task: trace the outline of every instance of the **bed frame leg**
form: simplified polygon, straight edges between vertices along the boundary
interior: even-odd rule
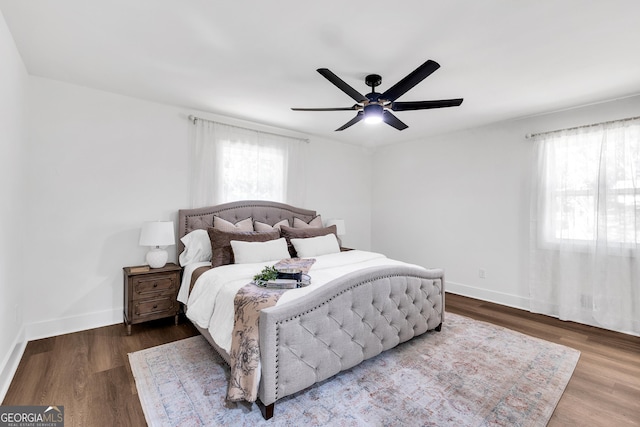
[[[435,332],[436,331],[440,332],[442,328],[442,323],[441,323],[435,328]]]
[[[257,398],[256,403],[260,409],[262,415],[265,420],[268,420],[272,418],[274,414],[274,411],[275,403],[273,403],[269,405],[265,405],[258,399]]]

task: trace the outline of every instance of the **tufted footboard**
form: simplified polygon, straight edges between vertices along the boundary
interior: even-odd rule
[[[374,267],[341,277],[311,293],[292,302],[262,310],[260,317],[260,343],[262,376],[259,392],[264,418],[271,418],[276,401],[332,376],[403,342],[433,329],[439,330],[444,318],[444,284],[443,271],[438,269],[426,270],[411,266]]]

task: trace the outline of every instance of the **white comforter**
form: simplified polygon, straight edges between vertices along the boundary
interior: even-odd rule
[[[253,276],[261,271],[266,264],[274,265],[277,261],[271,263],[237,264],[223,266],[212,269],[201,275],[188,298],[186,315],[189,319],[200,327],[208,330],[216,343],[228,353],[231,347],[231,339],[234,323],[234,299],[237,292],[244,286],[252,281]],[[284,304],[302,296],[340,276],[365,268],[379,266],[408,265],[405,263],[390,259],[381,254],[357,250],[343,252],[315,257],[316,261],[310,269],[311,285],[303,288],[288,290],[281,296],[276,305]]]

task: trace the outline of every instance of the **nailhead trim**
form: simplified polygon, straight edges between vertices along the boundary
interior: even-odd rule
[[[431,303],[431,310],[429,310],[429,314],[436,312],[434,305],[429,299],[429,293],[426,287],[438,289],[438,294],[442,296],[442,283],[441,279],[429,279],[416,275],[398,273],[378,276],[358,282],[347,288],[331,296],[327,299],[317,305],[312,307],[304,312],[276,322],[276,348],[275,363],[276,367],[275,372],[275,398],[277,401],[280,397],[279,366],[280,344],[280,326],[294,320],[299,319],[315,311],[344,294],[367,284],[384,279],[389,279],[393,277],[407,277],[419,279],[420,283],[419,289],[425,297],[422,302],[426,301]],[[352,302],[351,307],[351,311],[359,317],[379,339],[381,344],[385,338],[377,336],[374,332],[374,328],[365,321],[365,319],[356,312],[354,303]],[[364,351],[365,347],[357,341],[343,329],[341,325],[336,321],[344,332],[350,336],[352,342],[356,343]],[[406,320],[407,312],[400,310],[399,305],[392,300],[396,306],[396,308],[404,314]],[[397,330],[399,334],[400,329],[389,321],[389,325]],[[409,295],[409,286],[405,284],[405,295]],[[428,328],[428,321],[432,316],[423,316]],[[382,311],[374,305],[372,306],[383,316]],[[420,310],[419,314],[424,314],[424,304]],[[318,335],[307,329],[310,334],[314,337]],[[417,298],[412,298],[413,306],[416,306],[415,302]],[[342,360],[343,356],[333,352]],[[414,323],[413,330],[417,329],[417,324]],[[326,345],[323,341],[318,339]]]

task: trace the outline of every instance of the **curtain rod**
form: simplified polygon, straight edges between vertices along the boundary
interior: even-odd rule
[[[285,135],[280,134],[272,132],[267,132],[240,126],[226,124],[207,119],[201,118],[190,114],[187,118],[195,124],[197,120],[201,120],[216,123],[222,124],[245,130],[253,131],[275,136],[288,138],[301,140],[308,144],[311,141],[307,138],[302,138]]]
[[[568,128],[549,131],[537,133],[530,133],[525,135],[525,139],[530,139],[535,137],[552,133],[556,132],[573,130],[591,127],[595,126],[604,125],[620,122],[623,122],[633,120],[640,119],[640,115],[635,117],[631,117],[622,119],[613,120],[597,123],[591,124],[572,127]]]

